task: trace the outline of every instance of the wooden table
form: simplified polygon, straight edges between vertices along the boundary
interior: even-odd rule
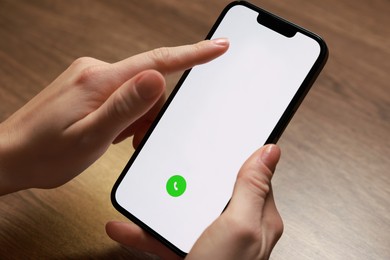
[[[275,197],[285,224],[284,234],[272,255],[272,259],[390,259],[390,34],[390,2],[386,0],[340,0],[315,1],[293,0],[289,1],[254,1],[252,2],[322,35],[331,49],[328,63],[279,142],[283,155],[273,182]],[[77,57],[90,56],[110,62],[116,61],[137,53],[161,46],[172,46],[190,43],[203,39],[221,10],[229,2],[204,0],[190,1],[158,0],[128,1],[49,0],[0,0],[0,119],[4,120],[52,81],[58,75]],[[125,219],[112,208],[109,198],[111,187],[133,151],[130,140],[114,146],[97,162],[77,178],[62,187],[52,190],[28,190],[0,197],[0,259],[95,258],[142,258],[141,253],[122,248],[106,236],[104,229],[105,222],[112,219]],[[168,80],[171,89],[179,75],[171,75]]]

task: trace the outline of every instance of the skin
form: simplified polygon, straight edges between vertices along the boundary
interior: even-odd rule
[[[110,144],[119,142],[133,135],[133,146],[137,146],[164,102],[165,80],[163,75],[187,69],[214,59],[227,51],[229,44],[227,39],[204,40],[196,44],[169,48],[161,48],[137,55],[112,64],[86,57],[78,59],[45,89],[0,125],[0,195],[6,194],[29,188],[54,188],[66,183],[90,166],[106,151]],[[188,255],[187,259],[267,259],[283,230],[283,224],[275,205],[272,193],[271,179],[280,155],[280,149],[274,145],[268,145],[258,150],[245,162],[238,175],[231,202],[225,212],[205,230]],[[125,245],[159,255],[162,259],[181,259],[133,223],[112,221],[106,224],[107,234],[113,239]]]
[[[276,165],[280,157],[280,149],[275,145],[268,145],[259,149],[247,160],[239,171],[231,200],[226,210],[206,229],[188,254],[186,259],[219,259],[223,260],[236,259],[268,259],[273,248],[283,232],[283,222],[276,208],[272,192],[271,181]],[[133,223],[111,221],[106,224],[106,232],[112,239],[126,246],[153,253],[164,259],[182,259]]]
[[[98,159],[107,149],[111,143],[118,142],[133,134],[136,146],[164,102],[165,80],[163,75],[187,69],[199,64],[207,62],[223,54],[228,49],[228,42],[225,38],[213,41],[203,41],[197,44],[170,48],[160,48],[111,64],[91,58],[79,58],[64,72],[39,94],[0,125],[0,195],[28,188],[52,188],[62,185],[76,176]]]

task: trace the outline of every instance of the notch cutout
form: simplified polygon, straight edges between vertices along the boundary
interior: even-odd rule
[[[296,33],[297,32],[293,25],[271,14],[263,12],[259,14],[257,18],[257,22],[266,27],[284,36],[289,38],[293,37]]]

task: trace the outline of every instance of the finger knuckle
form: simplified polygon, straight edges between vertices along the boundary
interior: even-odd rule
[[[168,67],[168,61],[172,62],[170,63],[175,63],[177,59],[172,53],[169,47],[161,47],[156,49],[155,49],[150,52],[151,58],[153,60],[157,67],[164,69]]]
[[[239,243],[250,244],[261,239],[261,233],[257,229],[253,227],[253,223],[246,222],[239,219],[233,218],[229,218],[228,223],[232,237],[234,237]]]
[[[199,53],[209,44],[205,41],[201,41],[197,43],[192,45],[193,49],[194,52],[197,53]]]
[[[284,229],[284,224],[282,219],[278,213],[278,215],[269,225],[272,231],[273,229],[275,242],[282,236]]]
[[[269,192],[270,190],[270,183],[271,175],[272,175],[269,170],[270,169],[264,168],[260,170],[256,167],[252,166],[241,170],[237,176],[237,181],[243,182],[247,184],[247,186],[255,192],[265,197]]]
[[[96,62],[96,59],[95,59],[91,57],[86,57],[86,56],[84,57],[80,57],[76,59],[72,62],[71,67],[78,69],[81,69],[86,67]]]
[[[93,58],[87,57],[81,57],[77,59],[70,66],[73,71],[75,71],[75,83],[78,85],[85,85],[91,82],[99,76],[101,72],[100,66],[96,65],[97,60]]]
[[[134,110],[132,106],[131,107],[132,102],[129,102],[127,97],[121,92],[120,91],[116,93],[115,93],[113,105],[111,111],[109,111],[110,117],[115,118],[119,121],[123,121],[126,120],[130,112]]]

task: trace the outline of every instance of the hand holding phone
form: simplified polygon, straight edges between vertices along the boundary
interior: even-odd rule
[[[274,202],[270,181],[280,156],[280,149],[275,145],[267,145],[255,152],[242,166],[234,188],[232,199],[227,208],[220,217],[205,230],[187,255],[186,259],[222,259],[226,260],[247,259],[268,259],[271,252],[283,230],[283,224]],[[110,237],[120,243],[139,250],[154,253],[162,259],[180,259],[178,255],[134,224],[127,222],[108,222],[106,229]],[[261,181],[261,185],[252,186]]]
[[[181,79],[155,122],[117,181],[112,192],[112,200],[115,207],[121,212],[180,255],[185,255],[206,227],[210,225],[223,211],[231,196],[234,183],[242,162],[258,147],[266,143],[276,142],[324,65],[327,57],[327,49],[325,43],[317,36],[299,27],[245,2],[240,1],[230,4],[222,13],[207,38],[212,39],[226,37],[230,40],[230,48],[225,55],[209,63],[186,72]]]

